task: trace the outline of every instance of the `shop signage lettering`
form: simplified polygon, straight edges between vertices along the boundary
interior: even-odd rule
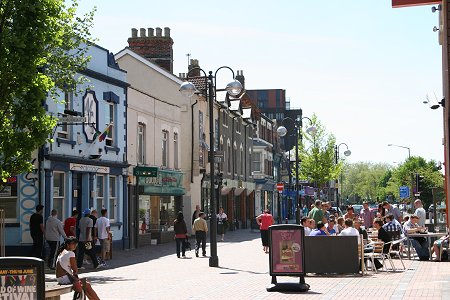
[[[109,167],[102,166],[88,165],[71,163],[70,166],[70,170],[72,171],[87,172],[100,173],[109,174],[110,170]]]

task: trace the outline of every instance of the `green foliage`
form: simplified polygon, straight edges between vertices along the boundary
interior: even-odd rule
[[[301,168],[299,168],[299,179],[306,179],[316,184],[320,188],[325,186],[331,179],[336,179],[342,167],[342,163],[335,164],[334,151],[334,147],[336,140],[332,134],[328,134],[325,128],[314,114],[311,118],[312,123],[302,128],[302,139],[298,141],[299,145],[299,158],[301,162]],[[315,134],[311,134],[306,131],[309,126],[313,126],[317,129]]]
[[[85,56],[86,50],[85,45],[91,42],[89,30],[92,25],[94,11],[88,13],[81,18],[76,16],[77,1],[72,2],[60,0],[0,0],[0,184],[10,176],[31,170],[31,155],[34,150],[45,143],[56,124],[55,118],[46,114],[44,104],[48,95],[55,98],[57,86],[67,92],[85,79],[75,76],[77,71],[86,67],[89,58]]]
[[[348,196],[352,202],[359,202],[362,200],[369,200],[381,202],[388,198],[395,201],[399,201],[399,190],[400,186],[409,186],[411,189],[411,197],[415,186],[415,174],[417,173],[424,177],[424,184],[425,188],[420,195],[420,199],[424,202],[424,206],[427,207],[432,203],[432,188],[443,188],[443,178],[442,174],[436,166],[436,162],[432,160],[428,162],[423,157],[411,157],[404,163],[394,168],[386,164],[375,164],[366,162],[362,162],[351,164],[345,164],[343,174],[343,189],[341,194],[344,198]],[[411,198],[405,200],[408,201],[413,199]]]

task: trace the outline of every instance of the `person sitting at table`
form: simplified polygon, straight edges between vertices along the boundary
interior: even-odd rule
[[[327,230],[330,235],[337,234],[337,230],[336,232],[337,227],[335,223],[336,223],[335,219],[332,215],[329,219],[327,225],[326,223],[326,228]]]
[[[340,233],[344,228],[344,218],[342,217],[338,217],[337,220],[337,232]]]
[[[352,205],[348,205],[346,214],[342,217],[344,217],[344,220],[350,219],[353,220],[356,216],[354,212],[354,207],[353,209]]]
[[[300,221],[300,223],[304,228],[304,234],[305,236],[309,236],[309,235],[311,231],[312,230],[308,227],[309,223],[310,220],[306,217],[302,217]]]
[[[323,222],[319,221],[317,224],[317,228],[311,231],[311,232],[309,236],[326,236],[330,234],[327,231]]]
[[[416,234],[421,232],[425,232],[426,228],[418,225],[419,217],[416,215],[411,215],[409,220],[404,224],[404,230],[405,234],[409,237],[409,239],[421,261],[425,261],[429,260],[430,256],[428,248],[428,244],[426,238],[422,237],[410,237],[408,236],[412,234]]]
[[[400,223],[396,220],[392,214],[388,214],[385,218],[386,220],[386,224],[383,225],[383,227],[386,231],[387,232],[402,232],[402,227]]]
[[[339,234],[341,236],[357,236],[358,238],[358,244],[361,244],[359,232],[353,226],[353,220],[349,218],[347,219],[346,219],[344,223],[345,227]]]
[[[447,247],[448,249],[449,240],[449,236],[447,233],[447,235],[442,237],[434,242],[433,247],[433,249],[430,256],[432,257],[434,252],[436,255],[436,259],[433,260],[436,261],[441,261],[441,251],[442,247]]]
[[[363,235],[363,239],[366,240],[368,239],[368,234],[366,230],[361,228],[361,220],[357,218],[353,221],[353,225],[356,230],[358,230],[358,231],[361,236],[361,234]]]

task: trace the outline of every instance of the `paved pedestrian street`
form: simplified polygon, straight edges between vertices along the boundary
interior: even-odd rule
[[[90,278],[101,299],[267,299],[402,299],[450,299],[450,262],[421,262],[417,260],[404,260],[407,271],[387,272],[383,271],[376,273],[371,272],[363,277],[359,275],[331,276],[308,274],[306,281],[311,287],[308,293],[278,293],[265,291],[271,280],[268,270],[268,254],[263,253],[258,232],[245,229],[227,233],[224,242],[218,242],[219,269],[208,267],[208,258],[196,258],[193,250],[187,252],[187,259],[176,258],[174,243],[145,247],[137,250],[115,251],[113,260],[109,261],[108,269],[89,272],[90,264],[81,276]],[[278,277],[278,282],[297,282],[298,278],[286,277]],[[61,299],[72,299],[72,295],[64,295]],[[54,280],[54,276],[48,273],[47,280]],[[395,260],[396,266],[401,267],[400,261]],[[322,249],[332,254],[332,249]]]

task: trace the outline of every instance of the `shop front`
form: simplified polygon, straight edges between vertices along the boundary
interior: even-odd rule
[[[136,216],[139,225],[135,228],[139,247],[140,246],[151,244],[170,242],[174,240],[174,232],[173,223],[176,218],[177,212],[182,210],[182,197],[185,193],[183,186],[183,173],[179,171],[160,169],[156,167],[134,167],[134,174],[136,177],[138,199],[136,205],[137,209]]]

